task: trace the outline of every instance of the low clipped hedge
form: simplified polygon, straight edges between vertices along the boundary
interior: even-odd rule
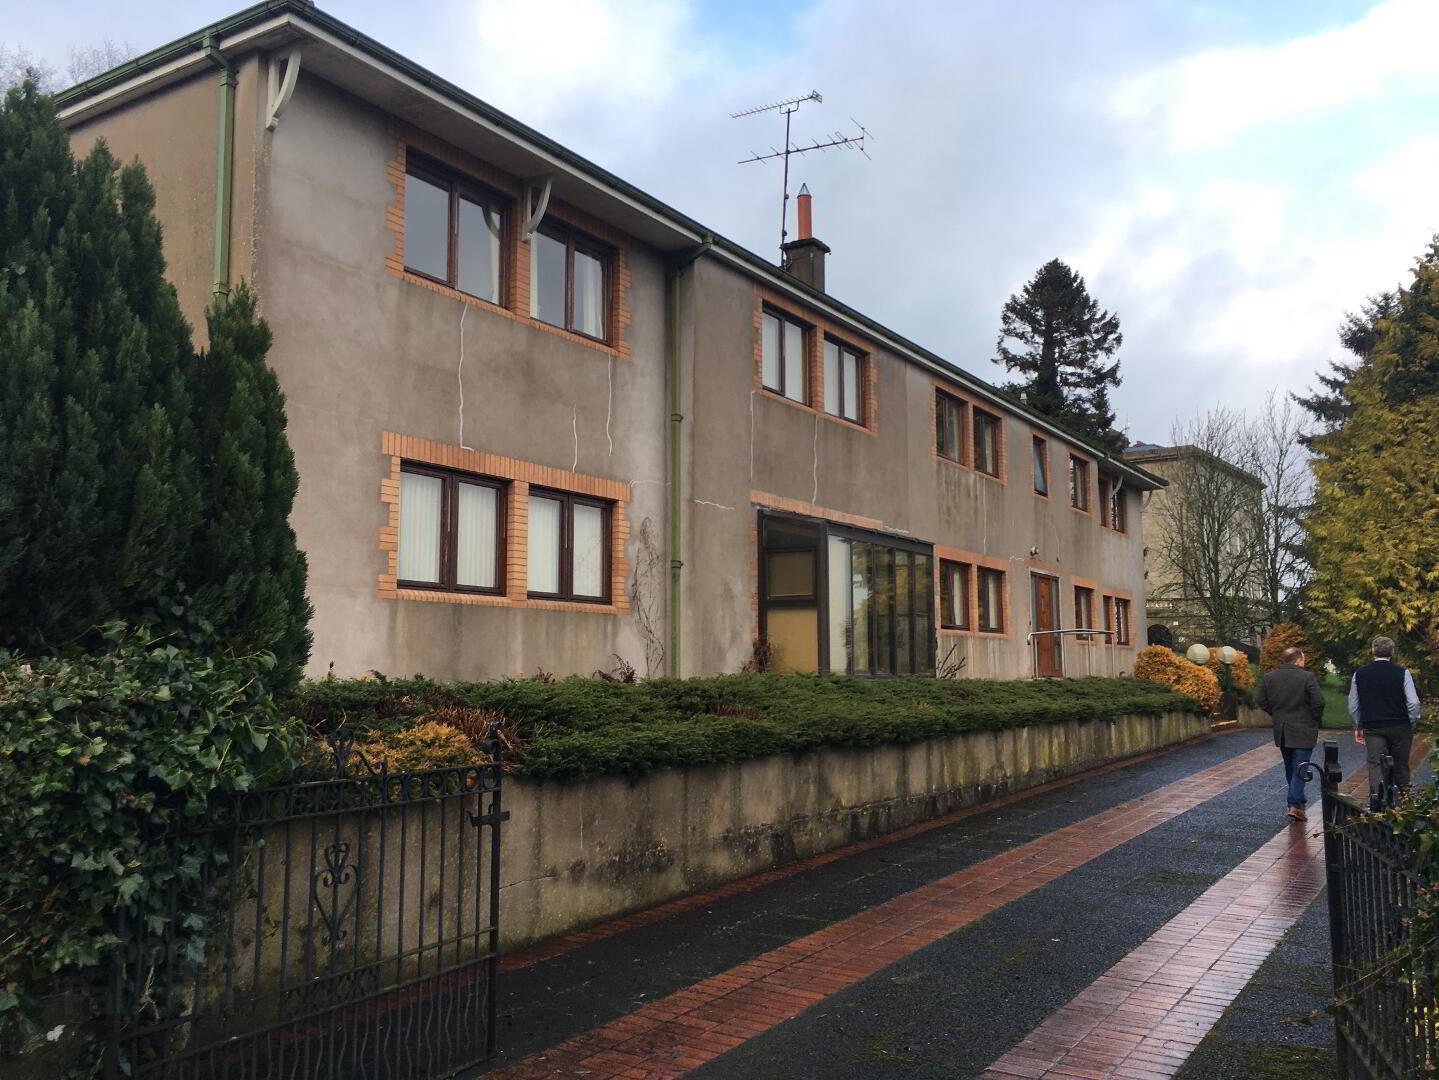
[[[1117,678],[1011,681],[910,678],[875,680],[841,676],[744,674],[622,683],[581,677],[444,684],[424,679],[328,679],[303,683],[291,705],[318,735],[344,727],[373,745],[400,745],[407,731],[429,723],[455,723],[475,739],[480,720],[503,720],[511,740],[522,747],[514,772],[536,779],[569,779],[609,774],[637,776],[668,767],[729,762],[826,746],[858,747],[1077,720],[1113,720],[1126,715],[1178,712],[1204,715],[1206,708],[1193,698],[1140,678]],[[452,750],[438,751],[430,767],[460,763]]]

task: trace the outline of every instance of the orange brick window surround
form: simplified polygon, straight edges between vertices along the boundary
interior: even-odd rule
[[[628,506],[632,499],[630,484],[386,431],[382,436],[381,452],[388,456],[387,469],[380,485],[380,497],[387,509],[387,523],[379,529],[378,543],[385,557],[385,572],[378,577],[377,594],[382,598],[452,603],[470,605],[616,614],[629,612],[630,602],[626,589],[629,567],[625,552],[629,535]],[[504,594],[492,595],[398,587],[398,562],[401,468],[406,461],[469,472],[506,482]],[[528,496],[531,485],[610,501],[610,601],[604,604],[528,597]]]
[[[847,328],[772,290],[756,284],[752,316],[753,346],[752,389],[772,400],[783,403],[855,431],[870,434],[877,433],[877,357],[872,344],[850,332]],[[763,314],[768,310],[807,327],[805,366],[809,403],[800,402],[769,390],[763,384]],[[824,343],[831,340],[861,355],[861,414],[864,423],[857,423],[826,411],[824,407]]]
[[[607,340],[603,342],[531,317],[531,242],[523,235],[524,185],[520,180],[418,129],[398,126],[391,131],[395,146],[387,167],[387,177],[394,194],[386,212],[386,227],[391,236],[390,250],[383,254],[386,273],[416,285],[604,353],[623,358],[631,357],[629,334],[632,318],[630,299],[632,288],[628,237],[608,224],[555,198],[550,201],[544,219],[591,236],[611,250],[608,293]],[[405,268],[405,199],[408,159],[411,148],[433,163],[492,190],[508,200],[500,260],[506,284],[497,305]]]

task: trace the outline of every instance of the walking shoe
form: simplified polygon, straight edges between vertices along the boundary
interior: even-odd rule
[[[1302,807],[1289,806],[1287,810],[1287,815],[1295,821],[1304,821],[1307,817],[1305,809]]]

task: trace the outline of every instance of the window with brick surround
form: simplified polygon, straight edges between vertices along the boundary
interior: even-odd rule
[[[978,571],[978,628],[979,632],[1000,633],[1004,632],[1004,606],[1003,602],[1005,575],[1003,571],[981,566]]]
[[[1074,508],[1088,512],[1090,505],[1089,478],[1089,463],[1080,457],[1071,455],[1069,461],[1069,484],[1071,504]]]
[[[607,340],[610,299],[612,253],[607,247],[572,229],[547,221],[531,238],[531,316],[541,321],[602,341]]]
[[[504,295],[502,275],[505,222],[504,200],[482,187],[417,157],[408,159],[405,192],[405,269],[494,304],[502,304]]]
[[[977,471],[998,477],[1000,470],[1001,425],[998,417],[975,407],[972,412],[974,433],[974,467]]]
[[[1094,590],[1088,587],[1076,586],[1074,592],[1075,628],[1096,629],[1094,622]],[[1089,634],[1075,635],[1078,641],[1090,641],[1093,636]]]
[[[808,387],[808,361],[809,327],[776,311],[766,309],[762,315],[762,384],[764,388],[799,403],[808,404],[810,399]]]
[[[949,629],[967,630],[971,628],[970,597],[970,586],[972,567],[968,564],[945,560],[940,561],[940,623],[942,628]]]
[[[1113,597],[1115,641],[1120,645],[1127,645],[1131,643],[1130,630],[1130,600],[1123,598]]]
[[[1049,493],[1049,459],[1046,439],[1034,435],[1032,442],[1033,466],[1033,489],[1036,494],[1047,497]]]
[[[600,499],[531,487],[528,506],[528,592],[531,597],[601,603],[609,600],[610,562],[610,518],[613,504]]]
[[[501,593],[504,586],[503,567],[505,485],[500,481],[425,465],[406,463],[401,466],[400,513],[397,564],[398,587],[451,590],[460,592]]]
[[[965,402],[940,390],[936,390],[935,405],[936,454],[941,457],[960,463],[964,463]]]
[[[859,424],[865,424],[864,409],[865,355],[831,338],[824,341],[824,411]]]

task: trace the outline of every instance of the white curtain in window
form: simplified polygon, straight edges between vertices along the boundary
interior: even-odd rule
[[[762,377],[763,385],[772,389],[780,389],[780,323],[776,317],[767,313],[762,316]]]
[[[576,596],[601,597],[605,594],[603,575],[605,542],[604,533],[604,513],[603,508],[581,504],[573,504],[573,591]]]
[[[494,488],[459,482],[457,492],[456,585],[491,589],[496,586],[498,579],[496,538],[497,529],[498,492]]]
[[[857,355],[846,351],[843,355],[844,413],[845,418],[858,422],[860,418],[859,359]]]
[[[528,547],[528,589],[533,592],[556,593],[560,591],[561,503],[553,499],[534,495],[529,498]]]
[[[605,336],[604,317],[604,271],[602,261],[581,251],[576,250],[574,257],[574,329],[601,339]]]
[[[437,477],[407,473],[401,473],[400,529],[398,559],[398,578],[405,580],[424,582],[438,582],[440,564],[442,481]]]
[[[462,197],[459,202],[457,269],[457,287],[463,292],[495,303],[499,303],[499,282],[501,221],[498,213]]]
[[[841,374],[840,351],[838,346],[832,342],[826,341],[824,345],[824,408],[829,414],[840,415],[840,386]]]
[[[785,379],[784,392],[785,396],[800,402],[806,401],[804,331],[799,325],[787,322],[784,325],[784,355]]]

